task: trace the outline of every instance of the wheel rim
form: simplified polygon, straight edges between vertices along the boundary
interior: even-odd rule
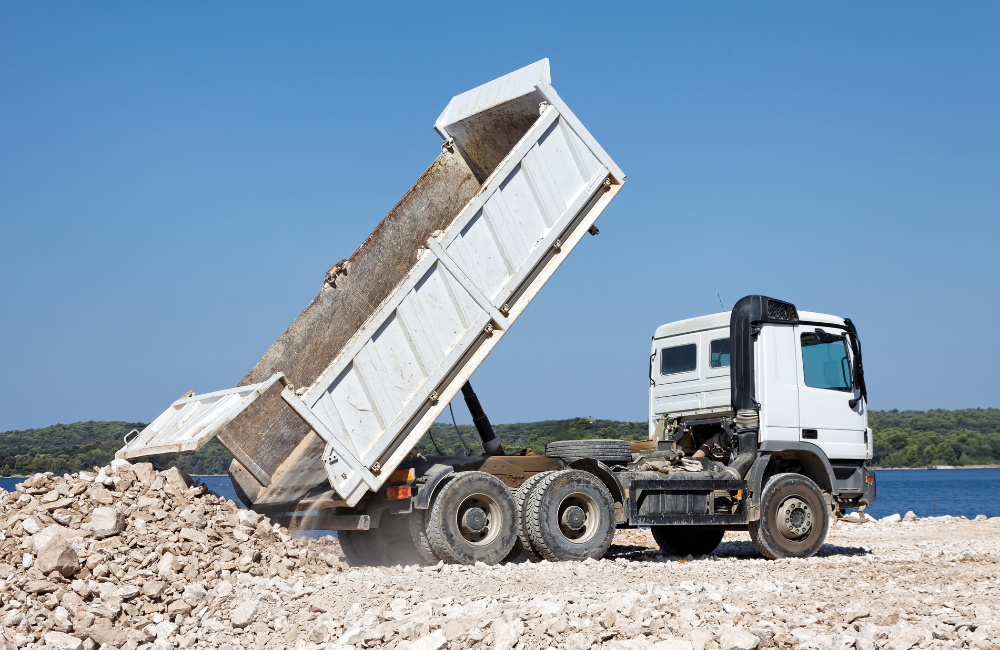
[[[560,502],[557,515],[560,531],[565,538],[573,543],[582,544],[593,538],[601,524],[601,510],[595,500],[588,495],[581,493],[574,493],[567,496]]]
[[[499,505],[489,496],[482,494],[473,494],[466,497],[459,506],[457,517],[458,528],[463,538],[469,543],[475,546],[486,546],[493,542],[499,535],[504,525],[503,517]]]
[[[811,532],[813,525],[813,513],[809,504],[801,498],[793,495],[782,500],[777,509],[777,521],[778,529],[784,537],[790,540],[797,540],[806,536]]]

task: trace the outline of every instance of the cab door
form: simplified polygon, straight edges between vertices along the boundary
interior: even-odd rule
[[[853,360],[850,346],[842,329],[831,327],[796,325],[796,353],[799,372],[799,404],[800,440],[818,445],[832,459],[864,459],[867,455],[867,422],[866,405],[853,383]]]

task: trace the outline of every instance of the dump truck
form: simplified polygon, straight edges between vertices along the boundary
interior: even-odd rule
[[[784,413],[783,427],[797,417],[820,433],[810,443],[775,431],[767,361],[754,359],[770,350],[766,332],[779,327],[811,327],[790,304],[761,296],[747,297],[730,313],[658,330],[650,363],[650,440],[637,443],[615,440],[560,441],[549,444],[543,457],[528,450],[507,454],[468,380],[585,234],[598,235],[595,221],[624,185],[625,175],[552,88],[547,58],[452,98],[433,126],[443,140],[439,156],[354,253],[326,271],[320,292],[235,388],[200,394],[189,391],[140,432],[131,432],[116,457],[131,460],[164,454],[193,453],[215,438],[233,455],[229,476],[244,505],[296,529],[335,530],[351,564],[495,563],[521,555],[533,561],[581,560],[603,556],[619,527],[649,526],[666,553],[711,553],[727,530],[748,530],[766,557],[809,556],[824,542],[830,517],[874,501],[874,484],[866,464],[871,452],[825,445],[833,423],[800,419],[820,401],[796,403],[795,415]],[[461,391],[486,452],[480,456],[423,456],[417,444]],[[867,425],[859,339],[849,320],[813,315],[818,341],[836,340],[848,352],[838,372],[850,374],[851,409]],[[698,356],[718,346],[697,347],[694,370],[673,370],[681,346],[656,346],[672,337],[700,337],[705,322],[720,333],[728,328],[734,351],[729,366],[699,365]],[[786,349],[781,363],[795,363]],[[797,376],[793,366],[780,379]]]

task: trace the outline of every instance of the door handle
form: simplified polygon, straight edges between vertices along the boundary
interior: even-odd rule
[[[815,429],[802,429],[802,439],[818,439],[818,431]]]

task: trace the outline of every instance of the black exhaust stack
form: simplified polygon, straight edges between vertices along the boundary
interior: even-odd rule
[[[497,455],[501,456],[505,455],[504,451],[493,430],[487,416],[484,411],[476,394],[473,390],[470,383],[466,382],[462,388],[462,393],[473,420],[474,424],[483,444],[486,455]]]

